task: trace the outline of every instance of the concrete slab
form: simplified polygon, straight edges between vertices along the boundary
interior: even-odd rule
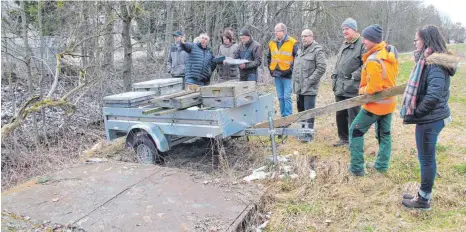
[[[81,165],[70,169],[61,171],[51,176],[51,180],[43,184],[28,183],[6,192],[2,193],[2,208],[20,215],[26,215],[38,220],[49,220],[56,223],[65,224],[72,223],[87,231],[224,231],[235,230],[237,226],[254,206],[259,203],[263,191],[255,185],[247,184],[239,184],[233,185],[215,181],[204,173],[190,172],[182,170],[151,165],[108,162],[104,163]]]

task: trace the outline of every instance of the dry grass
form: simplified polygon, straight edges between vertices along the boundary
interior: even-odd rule
[[[466,68],[464,64],[452,80],[450,105],[454,122],[443,129],[437,147],[438,171],[441,177],[436,180],[434,188],[433,211],[423,213],[405,210],[401,205],[401,195],[406,192],[415,193],[419,185],[419,164],[416,156],[414,130],[414,125],[403,125],[399,116],[399,106],[393,117],[392,127],[393,143],[391,165],[388,174],[370,173],[364,177],[352,177],[347,171],[349,163],[349,150],[345,148],[334,148],[331,144],[337,140],[334,114],[316,118],[316,138],[311,144],[302,144],[294,138],[288,138],[287,143],[279,145],[280,154],[288,154],[298,151],[300,155],[294,159],[298,166],[306,166],[313,155],[317,157],[316,163],[317,179],[310,181],[305,167],[300,170],[302,178],[295,180],[281,180],[268,183],[269,191],[265,199],[265,210],[272,212],[272,219],[267,231],[466,231],[466,146],[464,142],[466,135],[466,78]],[[372,128],[365,137],[365,157],[367,161],[374,161],[377,150],[377,142]],[[318,94],[317,105],[324,105],[334,101],[333,93],[329,82],[324,81]],[[413,64],[408,55],[404,55],[401,74],[398,83],[405,83]],[[257,145],[252,141],[251,146]],[[462,53],[466,51],[462,46]]]

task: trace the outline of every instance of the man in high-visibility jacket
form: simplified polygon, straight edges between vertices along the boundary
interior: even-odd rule
[[[396,103],[396,97],[389,97],[378,101],[364,104],[352,123],[349,130],[350,138],[350,152],[351,156],[350,165],[350,171],[353,175],[362,176],[365,174],[364,167],[364,134],[368,131],[372,124],[375,124],[375,129],[379,147],[375,163],[367,163],[366,167],[382,173],[388,171],[391,153],[391,127],[392,113],[395,109]],[[367,51],[362,58],[364,63],[361,74],[361,78],[359,94],[373,94],[392,87],[396,86],[396,78],[399,72],[399,68],[396,48],[388,45],[382,40],[382,28],[376,24],[370,26],[363,30],[362,34],[363,38],[363,43]]]
[[[280,111],[282,118],[292,114],[292,75],[294,59],[297,54],[299,48],[296,39],[295,39],[287,34],[287,28],[285,24],[279,22],[274,29],[275,39],[269,42],[269,51],[267,57],[270,73],[274,79],[278,99],[279,99]]]

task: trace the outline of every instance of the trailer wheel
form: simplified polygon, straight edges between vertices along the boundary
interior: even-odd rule
[[[159,152],[156,146],[149,136],[149,135],[143,133],[139,133],[136,137],[133,144],[133,148],[136,154],[136,157],[139,163],[148,164],[152,164],[157,163],[159,164],[164,162],[163,158]]]

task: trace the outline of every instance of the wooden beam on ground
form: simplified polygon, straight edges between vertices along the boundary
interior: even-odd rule
[[[403,94],[407,84],[403,84],[392,88],[384,90],[380,92],[370,95],[362,95],[338,102],[320,107],[301,112],[282,118],[274,119],[274,127],[286,127],[295,122],[312,118],[322,115],[327,114],[361,105],[371,102],[379,101],[385,98]],[[269,122],[264,122],[255,125],[254,128],[269,128]]]

